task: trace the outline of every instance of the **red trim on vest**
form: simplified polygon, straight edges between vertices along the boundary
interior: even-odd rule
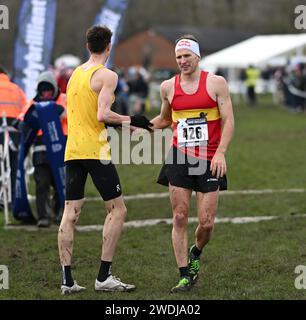
[[[210,97],[207,91],[206,83],[208,74],[208,72],[202,71],[200,77],[199,85],[196,92],[192,94],[185,93],[181,87],[180,82],[181,77],[178,75],[175,76],[175,89],[174,96],[172,100],[171,106],[174,111],[193,109],[197,109],[210,108],[217,107],[217,102]]]
[[[200,109],[218,108],[217,102],[210,97],[207,91],[206,81],[207,81],[208,72],[202,71],[201,72],[198,88],[196,92],[192,94],[185,93],[181,87],[180,82],[181,77],[178,75],[175,76],[175,88],[174,95],[173,99],[171,103],[171,107],[173,111],[184,111]],[[221,119],[216,119],[218,120],[208,121],[208,125],[209,141],[207,147],[183,148],[178,148],[183,152],[191,156],[211,161],[216,151],[220,142],[221,136]],[[172,144],[176,147],[178,146],[177,141],[177,136],[176,123],[172,123],[173,133],[173,140]]]

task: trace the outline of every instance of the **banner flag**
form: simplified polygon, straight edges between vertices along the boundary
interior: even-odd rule
[[[115,47],[118,41],[119,36],[122,29],[123,22],[124,18],[128,5],[128,0],[107,0],[105,5],[101,9],[95,18],[94,25],[104,25],[108,27],[113,33],[112,40],[112,48],[110,56],[107,61],[106,66],[111,69],[114,56]]]
[[[23,89],[28,99],[30,99],[36,95],[37,79],[40,73],[48,69],[51,61],[51,57],[53,46],[56,18],[57,0],[23,0],[19,13],[17,25],[18,30],[15,42],[13,76],[13,81]]]

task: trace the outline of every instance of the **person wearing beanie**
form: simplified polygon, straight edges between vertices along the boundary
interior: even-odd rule
[[[34,169],[35,190],[36,200],[37,218],[38,218],[37,226],[43,228],[49,227],[53,222],[57,223],[60,222],[62,214],[60,206],[59,199],[56,189],[55,183],[47,154],[47,149],[44,143],[42,130],[39,130],[33,146],[33,156],[32,158]],[[67,136],[67,124],[65,100],[65,95],[60,93],[56,80],[52,72],[46,71],[39,75],[37,82],[37,89],[36,95],[27,107],[30,108],[35,103],[46,101],[54,101],[60,117],[64,135]]]

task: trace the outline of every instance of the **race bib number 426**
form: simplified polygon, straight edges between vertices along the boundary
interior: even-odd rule
[[[185,119],[179,119],[177,123],[178,147],[185,147],[206,146],[209,140],[208,131],[208,127],[206,118],[189,118]]]

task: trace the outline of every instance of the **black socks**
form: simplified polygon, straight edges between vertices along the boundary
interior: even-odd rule
[[[199,258],[202,252],[202,250],[200,250],[195,246],[197,245],[194,245],[191,250],[192,255],[196,258]]]
[[[106,280],[111,273],[111,268],[112,262],[105,261],[101,260],[101,263],[98,276],[97,279],[100,282],[102,282]]]
[[[74,283],[71,273],[71,266],[62,266],[62,281],[63,285],[67,285],[65,286],[71,287],[75,284]]]
[[[180,267],[179,269],[181,279],[183,277],[189,277],[188,267],[187,266],[185,267]]]
[[[104,261],[102,259],[97,280],[101,282],[105,281],[111,273],[111,268],[112,262]],[[72,287],[74,285],[74,281],[72,277],[71,270],[71,266],[62,266],[62,284],[68,286],[68,287]]]

